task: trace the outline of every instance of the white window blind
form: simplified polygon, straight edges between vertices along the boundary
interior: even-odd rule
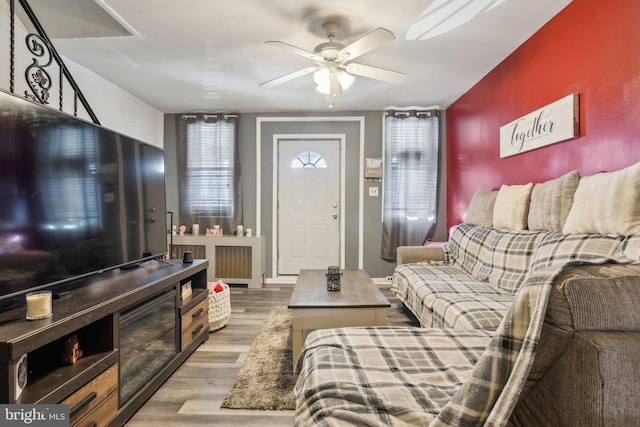
[[[186,207],[191,215],[201,217],[234,217],[234,171],[236,167],[234,154],[235,146],[235,124],[222,120],[214,122],[206,122],[200,121],[187,124],[187,136],[186,169],[185,173],[186,183],[184,187]]]
[[[390,114],[385,118],[384,149],[384,175],[383,188],[384,192],[383,225],[383,247],[382,254],[384,259],[394,259],[397,245],[419,245],[423,243],[436,220],[437,187],[438,182],[439,117],[436,111],[428,113],[399,114]]]

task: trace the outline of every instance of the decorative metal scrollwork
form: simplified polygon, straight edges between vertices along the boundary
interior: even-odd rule
[[[45,104],[49,104],[49,91],[52,85],[52,81],[46,69],[52,62],[52,56],[46,43],[38,34],[29,34],[26,38],[26,43],[29,50],[34,56],[32,64],[27,67],[25,71],[25,78],[32,93],[25,91],[25,97],[32,100]],[[38,58],[42,58],[46,60],[41,63]]]
[[[28,89],[24,91],[24,96],[29,100],[43,104],[49,104],[50,91],[55,84],[59,92],[58,101],[58,107],[60,111],[64,111],[63,104],[63,93],[65,86],[70,86],[73,97],[73,115],[78,116],[77,106],[79,101],[94,123],[101,124],[96,116],[72,75],[69,71],[28,3],[28,0],[8,0],[10,12],[9,51],[10,55],[9,62],[9,84],[10,92],[15,94],[15,77],[16,51],[15,39],[16,29],[16,21],[20,22],[23,17],[18,18],[17,3],[36,31],[25,38],[27,49],[33,56],[33,62],[25,70],[25,79]],[[57,79],[57,83],[52,81],[49,71]],[[49,67],[55,61],[54,72]],[[20,54],[24,53],[20,50]]]

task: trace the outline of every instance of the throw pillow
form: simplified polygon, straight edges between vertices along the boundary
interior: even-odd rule
[[[496,191],[489,191],[479,188],[474,193],[472,197],[467,211],[465,215],[464,222],[473,225],[484,227],[493,227],[493,212],[496,199],[498,192]]]
[[[464,270],[475,278],[479,278],[478,274],[482,268],[484,263],[488,256],[488,251],[497,231],[493,228],[481,227],[463,223],[453,228],[448,242],[446,248],[449,258],[449,262],[458,264]]]
[[[533,187],[529,209],[528,220],[528,228],[531,230],[545,230],[561,232],[573,203],[574,195],[580,179],[578,171],[574,170],[556,179],[537,184]]]
[[[563,229],[563,233],[593,233],[613,235],[626,235],[640,232],[640,163],[615,172],[601,173],[581,178],[574,196],[574,201]]]
[[[493,226],[496,228],[503,228],[515,230],[522,230],[527,228],[527,223],[528,211],[533,184],[530,183],[522,185],[502,185],[498,193],[494,207],[493,218]]]
[[[506,231],[502,230],[497,232],[496,236],[491,244],[489,248],[488,255],[478,278],[482,281],[485,277],[488,282],[504,290],[514,293],[518,290],[523,283],[529,271],[532,257],[536,250],[539,241],[548,234],[547,232],[513,231]]]

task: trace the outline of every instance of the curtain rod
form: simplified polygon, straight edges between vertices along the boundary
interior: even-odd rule
[[[191,119],[197,119],[199,115],[191,114],[185,114],[180,117],[184,120]],[[217,119],[219,115],[215,114],[212,115],[204,114],[202,116],[205,120],[213,118],[213,119]],[[224,114],[223,117],[225,119],[234,118],[238,118],[238,115],[232,114]]]
[[[410,115],[414,115],[418,117],[423,116],[429,117],[434,116],[439,116],[439,110],[434,109],[432,110],[421,111],[417,110],[397,111],[393,110],[384,112],[383,117],[390,116],[388,115],[392,114],[398,117],[409,117]]]

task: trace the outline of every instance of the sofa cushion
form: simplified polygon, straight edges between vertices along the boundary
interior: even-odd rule
[[[467,211],[464,218],[464,222],[468,224],[484,227],[493,227],[493,212],[496,199],[498,192],[496,191],[489,191],[479,188],[474,193],[472,197]]]
[[[640,264],[610,264],[606,263],[599,265],[586,265],[577,267],[564,271],[557,279],[551,293],[546,315],[546,322],[564,329],[581,330],[624,331],[640,330],[640,318],[637,307],[640,306]]]
[[[561,232],[572,205],[574,196],[576,190],[580,179],[578,171],[572,171],[556,179],[535,185],[532,190],[528,218],[528,228],[531,230],[547,230]]]
[[[515,230],[522,230],[527,228],[527,221],[531,192],[533,187],[532,182],[524,185],[502,185],[497,195],[493,213],[493,226],[496,228],[503,228]]]
[[[598,174],[581,178],[574,196],[574,201],[563,229],[563,233],[590,233],[620,235],[626,235],[640,232],[640,162],[627,168],[614,172]]]
[[[531,265],[532,272],[549,266],[566,264],[570,262],[588,262],[596,259],[612,257],[616,251],[623,237],[619,236],[609,236],[593,234],[573,234],[551,233],[545,236],[539,243],[532,260]]]
[[[449,259],[452,264],[458,265],[468,273],[477,278],[481,268],[488,256],[489,246],[496,234],[496,229],[481,227],[463,223],[453,228],[448,242],[445,248],[449,255]]]
[[[384,328],[358,328],[322,329],[311,332],[306,340],[298,363],[302,363],[299,379],[294,389],[296,397],[296,411],[294,425],[298,427],[325,426],[428,426],[460,386],[467,379],[491,338],[492,332],[479,330],[457,331],[437,329],[401,328],[388,327]]]
[[[397,265],[426,261],[439,261],[448,262],[448,253],[443,249],[446,242],[442,242],[441,246],[431,246],[427,244],[420,246],[399,246],[397,249]]]
[[[499,230],[489,248],[487,259],[477,277],[481,280],[486,280],[490,283],[508,292],[515,293],[523,283],[529,271],[533,255],[536,251],[538,243],[548,232],[513,231]]]
[[[441,296],[450,296],[454,298],[465,295],[511,296],[510,293],[486,282],[472,278],[469,274],[457,266],[453,266],[445,263],[422,262],[424,263],[405,264],[397,266],[394,272],[392,290],[396,295],[416,317],[423,327],[430,327],[432,320],[432,310],[435,299]]]
[[[432,310],[432,318],[430,327],[439,328],[468,329],[474,329],[495,330],[503,319],[514,301],[515,297],[511,295],[444,295],[434,299]]]

